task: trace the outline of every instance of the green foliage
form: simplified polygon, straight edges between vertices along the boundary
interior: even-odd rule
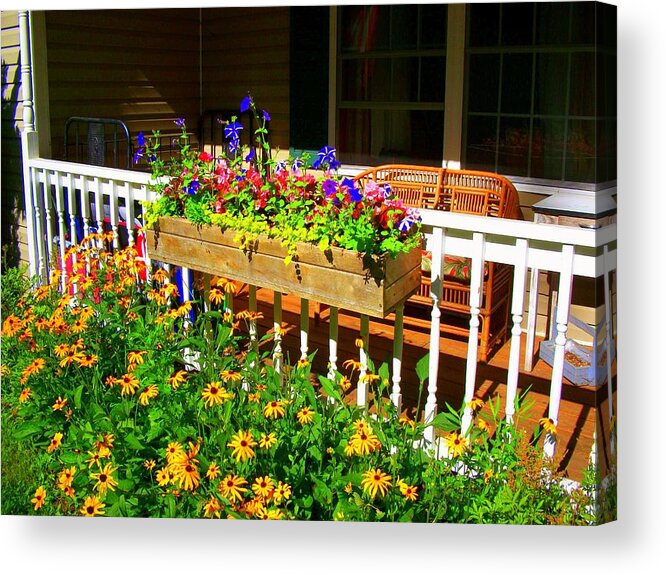
[[[2,323],[3,513],[77,515],[95,507],[108,516],[147,517],[220,517],[371,521],[594,524],[590,487],[596,479],[567,494],[559,476],[544,462],[542,453],[500,415],[498,402],[482,413],[475,411],[473,427],[465,437],[459,436],[461,413],[449,407],[429,422],[400,415],[390,400],[389,368],[385,363],[363,375],[370,388],[371,405],[365,410],[349,400],[350,384],[361,375],[355,371],[330,378],[311,373],[313,355],[277,373],[272,364],[272,335],[256,346],[248,336],[252,314],[245,309],[233,314],[223,303],[210,303],[209,311],[198,313],[194,323],[189,316],[190,306],[178,302],[164,272],[156,272],[153,285],[138,281],[142,266],[129,249],[106,255],[92,240],[77,253],[77,296],[58,293],[59,278],[24,295]],[[429,425],[437,428],[442,444],[417,447]],[[428,375],[427,355],[415,368],[422,386]],[[36,510],[33,500],[41,487],[47,493]],[[228,481],[239,481],[237,493],[227,488]]]

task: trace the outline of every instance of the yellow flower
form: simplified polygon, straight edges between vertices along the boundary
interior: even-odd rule
[[[63,490],[67,487],[71,486],[76,469],[73,465],[72,467],[64,469],[60,474],[58,480],[58,487]]]
[[[381,444],[378,439],[378,438],[370,429],[359,431],[351,436],[349,442],[354,449],[355,453],[361,456],[368,455],[368,454],[381,448]]]
[[[34,511],[39,510],[45,501],[46,492],[43,486],[39,486],[35,492],[34,496],[31,500],[31,503],[34,503]]]
[[[20,330],[21,326],[21,322],[19,318],[11,313],[3,322],[2,327],[2,337],[12,337]]]
[[[288,500],[291,495],[292,489],[290,485],[279,480],[278,485],[277,485],[273,494],[273,498],[276,504],[280,504],[284,500]]]
[[[350,389],[352,384],[350,379],[348,377],[344,376],[340,379],[339,385],[341,389],[345,392],[349,390]]]
[[[98,448],[98,451],[94,452],[89,451],[90,459],[88,459],[88,468],[90,468],[96,463],[101,466],[100,460],[102,459],[110,457],[110,451],[107,447],[103,446]]]
[[[161,268],[157,270],[152,274],[152,279],[156,281],[161,283],[165,281],[168,277],[168,272],[163,268]]]
[[[296,417],[299,423],[303,425],[310,424],[313,420],[315,412],[309,407],[306,406],[297,412]]]
[[[446,438],[446,443],[449,450],[450,455],[454,457],[459,456],[463,454],[467,447],[467,440],[457,432],[453,432],[448,434]]]
[[[219,501],[212,495],[206,503],[205,503],[203,508],[205,517],[211,517],[215,516],[219,517],[220,513],[219,512],[221,508]]]
[[[468,407],[473,411],[477,411],[483,407],[484,405],[484,401],[477,397],[475,397],[468,403]]]
[[[238,461],[244,461],[251,459],[255,456],[254,450],[252,449],[256,444],[256,442],[250,433],[240,430],[226,446],[233,448],[232,455]]]
[[[557,434],[557,430],[555,422],[550,418],[543,418],[539,419],[539,423],[544,429],[548,434],[555,435]]]
[[[121,386],[121,396],[128,394],[135,395],[136,390],[139,386],[139,382],[135,375],[131,373],[126,373],[115,381]]]
[[[260,401],[260,394],[258,393],[249,393],[247,397],[248,397],[248,402],[255,403],[259,403]]]
[[[418,497],[417,488],[416,486],[410,485],[402,480],[397,481],[397,485],[401,493],[405,498],[407,500],[412,501],[416,501]]]
[[[98,360],[98,356],[92,354],[88,354],[80,358],[74,358],[81,367],[91,367],[97,364]]]
[[[243,493],[247,492],[247,488],[242,487],[248,483],[244,478],[233,474],[228,474],[218,485],[218,491],[226,498],[233,503],[235,501],[242,501],[243,497]]]
[[[259,443],[259,447],[263,449],[269,449],[277,443],[277,438],[276,433],[272,432],[268,434],[262,433],[260,439]]]
[[[349,359],[343,363],[343,367],[346,369],[351,369],[352,371],[359,370],[361,369],[362,365],[360,361]]]
[[[360,349],[363,349],[364,347],[364,339],[359,337],[355,339],[355,346]]]
[[[307,367],[310,365],[308,360],[306,358],[302,358],[298,360],[297,364],[297,368],[298,368],[302,369]]]
[[[157,397],[159,392],[156,384],[150,384],[140,393],[139,398],[139,403],[144,406],[148,405],[150,399]]]
[[[151,470],[155,468],[156,464],[155,460],[151,460],[145,460],[143,463],[144,466],[147,470]]]
[[[70,326],[70,331],[75,334],[82,333],[88,329],[87,321],[79,318],[73,322]]]
[[[130,351],[127,355],[127,359],[130,364],[143,364],[144,362],[143,355],[147,353],[147,351]]]
[[[357,452],[356,451],[353,445],[349,442],[345,445],[344,449],[345,453],[347,456],[351,456],[355,454]]]
[[[383,472],[378,468],[376,469],[371,469],[363,473],[362,485],[364,492],[368,492],[373,499],[379,491],[382,497],[386,494],[391,484],[391,477]]]
[[[275,486],[273,480],[268,476],[263,477],[261,476],[256,478],[252,486],[253,492],[258,496],[263,498],[268,501],[272,496]]]
[[[185,460],[176,464],[174,468],[174,473],[176,481],[178,481],[179,487],[187,491],[191,491],[195,489],[199,486],[200,476],[197,468],[193,461],[187,458]]]
[[[488,432],[489,430],[489,426],[486,420],[484,419],[479,418],[477,421],[477,426],[481,431]]]
[[[185,452],[182,446],[179,442],[172,442],[167,445],[166,451],[166,458],[168,463],[171,464],[177,461],[181,461],[187,457]]]
[[[221,304],[224,300],[224,295],[223,291],[216,287],[210,289],[209,294],[209,299],[210,303],[215,304]]]
[[[406,415],[401,415],[398,421],[402,424],[402,425],[411,427],[412,430],[415,429],[415,421],[410,418]]]
[[[31,395],[31,389],[28,387],[24,387],[26,388],[23,388],[19,396],[19,402],[22,403],[26,402],[30,397]]]
[[[266,418],[271,418],[277,419],[285,415],[284,402],[274,400],[265,405],[263,409],[263,413]]]
[[[224,370],[220,372],[220,377],[222,377],[226,384],[230,381],[241,381],[242,377],[241,373],[231,370]]]
[[[84,504],[80,511],[83,516],[93,517],[97,515],[104,515],[103,509],[105,506],[98,498],[94,496],[90,496],[85,499]]]
[[[41,358],[37,358],[23,370],[23,375],[27,377],[31,375],[39,373],[45,366],[45,360]]]
[[[228,392],[224,387],[220,386],[219,382],[214,382],[208,383],[201,394],[206,407],[223,404],[227,400],[233,398],[233,394]]]
[[[218,465],[214,462],[211,462],[206,472],[206,477],[211,480],[215,480],[218,476],[220,473],[220,469]]]
[[[98,489],[101,495],[102,494],[106,493],[107,489],[113,491],[118,484],[111,474],[112,472],[117,470],[117,467],[112,467],[112,463],[107,463],[103,469],[101,469],[99,473],[90,473],[90,479],[96,479],[97,481],[94,487]]]
[[[179,388],[180,384],[185,383],[187,373],[183,370],[179,370],[167,379],[171,385],[174,390]]]
[[[50,443],[47,449],[48,452],[51,453],[60,446],[62,441],[63,435],[63,433],[58,432],[54,434],[54,435],[50,442]]]
[[[167,486],[171,478],[168,470],[165,466],[156,472],[156,480],[159,486]]]
[[[79,362],[85,359],[84,354],[79,351],[76,346],[72,346],[67,352],[67,353],[62,359],[59,365],[62,368],[66,367],[70,365],[74,362]]]

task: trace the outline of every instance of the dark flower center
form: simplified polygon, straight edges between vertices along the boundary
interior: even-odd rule
[[[106,482],[107,480],[107,475],[105,474],[100,474],[99,478],[102,483]]]
[[[88,506],[86,509],[88,514],[93,514],[94,512],[94,507],[92,506]]]

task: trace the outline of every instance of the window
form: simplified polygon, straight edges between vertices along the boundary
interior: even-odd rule
[[[468,6],[466,62],[466,111],[464,121],[463,162],[466,168],[490,170],[506,174],[544,180],[561,180],[573,182],[598,183],[616,180],[616,7],[593,2],[472,4]]]
[[[342,6],[339,10],[338,33],[337,145],[339,158],[346,163],[368,165],[395,162],[441,165],[443,154],[447,5],[382,5],[378,6]]]

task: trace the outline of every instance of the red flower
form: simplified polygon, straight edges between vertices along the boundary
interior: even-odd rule
[[[199,160],[203,162],[209,162],[213,159],[212,155],[204,151],[201,151],[199,155]]]

